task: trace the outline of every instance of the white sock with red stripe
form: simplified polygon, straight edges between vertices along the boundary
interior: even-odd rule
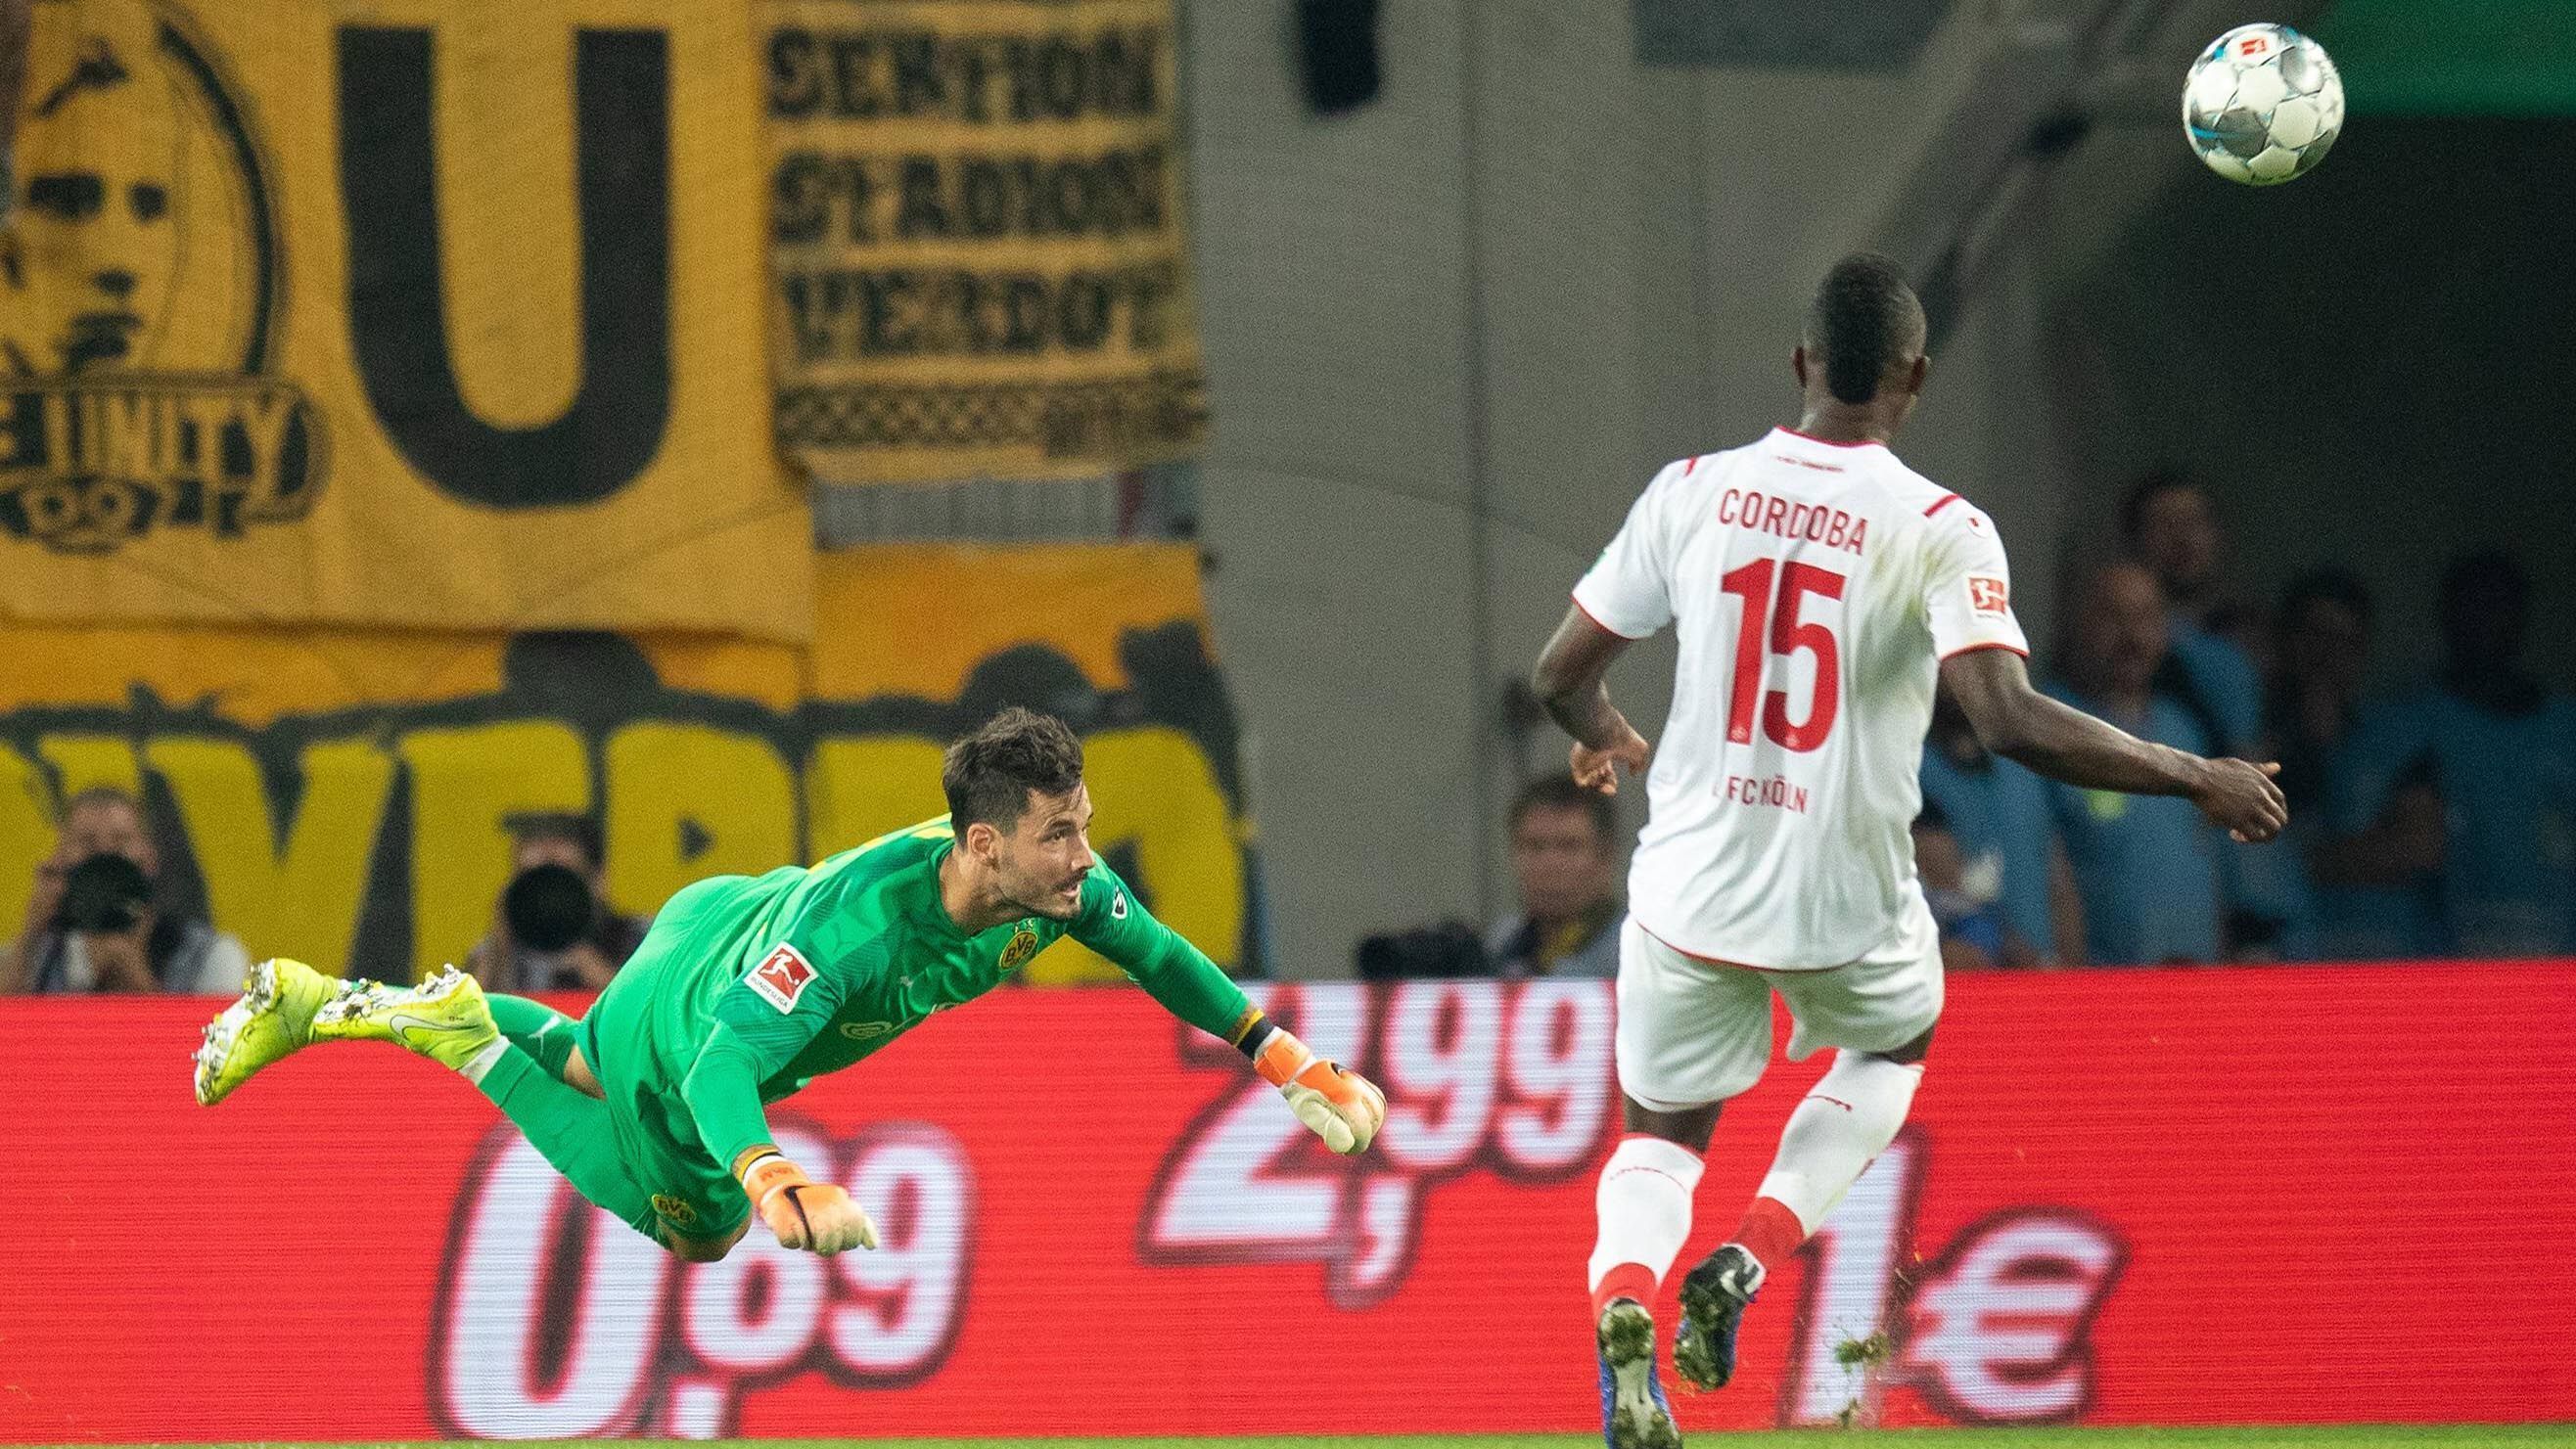
[[[1603,1169],[1596,1195],[1598,1234],[1589,1265],[1594,1320],[1613,1299],[1626,1298],[1647,1304],[1688,1237],[1692,1216],[1692,1195],[1703,1171],[1702,1159],[1685,1147],[1653,1135],[1631,1134],[1623,1138]]]
[[[1904,1124],[1923,1071],[1921,1064],[1900,1064],[1882,1057],[1846,1050],[1788,1118],[1774,1163],[1756,1191],[1756,1205],[1767,1199],[1794,1214],[1800,1238],[1812,1234]],[[1751,1213],[1737,1237],[1768,1270],[1798,1244],[1762,1231]]]

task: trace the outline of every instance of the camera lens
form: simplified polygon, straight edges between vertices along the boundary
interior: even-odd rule
[[[79,861],[65,876],[63,895],[56,919],[56,929],[66,932],[122,931],[131,928],[139,919],[150,898],[150,884],[138,865],[121,855],[103,853]]]
[[[580,940],[593,926],[597,906],[586,881],[580,874],[558,864],[537,865],[515,877],[504,891],[501,913],[517,943],[538,952],[557,952]]]

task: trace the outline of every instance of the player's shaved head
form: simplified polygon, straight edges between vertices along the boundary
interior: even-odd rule
[[[1032,794],[1051,797],[1069,794],[1082,783],[1082,747],[1071,729],[1057,718],[1016,706],[1005,709],[947,750],[941,778],[954,829],[962,839],[970,825],[984,823],[1010,834],[1029,805]]]
[[[1811,365],[1821,361],[1827,390],[1840,402],[1857,405],[1875,401],[1884,382],[1910,368],[1925,346],[1928,328],[1921,304],[1897,263],[1876,253],[1855,253],[1835,265],[1818,288],[1809,310],[1802,341]]]

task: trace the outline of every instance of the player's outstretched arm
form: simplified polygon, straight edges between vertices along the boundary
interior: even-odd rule
[[[791,935],[719,996],[701,1029],[696,1051],[677,1088],[703,1143],[716,1160],[729,1166],[753,1207],[784,1247],[828,1254],[877,1244],[875,1226],[843,1187],[814,1180],[777,1150],[763,1109],[761,1090],[830,1024],[851,983],[885,967],[885,942],[876,938],[836,955],[820,955],[811,940]]]
[[[1338,1155],[1354,1156],[1367,1150],[1383,1123],[1387,1106],[1381,1090],[1362,1076],[1318,1055],[1297,1038],[1251,1008],[1253,1018],[1244,1044],[1258,1074],[1282,1093],[1294,1115]]]
[[[726,1022],[714,1022],[679,1090],[704,1142],[730,1166],[755,1210],[783,1246],[828,1255],[855,1247],[874,1248],[878,1240],[872,1221],[840,1185],[814,1182],[773,1144],[759,1097],[761,1058]]]
[[[1104,864],[1096,866],[1085,886],[1081,910],[1068,934],[1113,962],[1175,1016],[1240,1049],[1263,1078],[1283,1093],[1293,1113],[1337,1153],[1354,1156],[1369,1147],[1385,1115],[1384,1095],[1363,1077],[1319,1056],[1253,1006],[1241,989],[1196,946],[1151,916],[1114,872]]]
[[[2142,740],[2032,689],[2022,657],[2007,649],[1986,648],[1954,654],[1941,664],[1941,682],[1951,690],[1985,748],[2050,778],[2084,788],[2190,798],[2208,818],[2240,840],[2261,841],[2275,837],[2287,823],[2287,806],[2273,778],[2279,766],[2234,759],[2210,759]]]
[[[878,1246],[877,1230],[867,1213],[838,1184],[814,1182],[774,1147],[765,1145],[751,1150],[735,1163],[735,1171],[756,1211],[783,1246],[828,1256],[852,1248],[873,1249]]]

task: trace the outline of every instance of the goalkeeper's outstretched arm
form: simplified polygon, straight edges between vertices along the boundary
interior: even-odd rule
[[[753,1207],[783,1246],[826,1254],[878,1244],[874,1224],[841,1186],[813,1181],[774,1146],[761,1101],[760,1083],[783,1069],[830,1020],[839,1003],[839,973],[824,973],[808,982],[791,1009],[782,1013],[738,982],[719,1003],[680,1087],[680,1093],[708,1150],[732,1170]]]
[[[1351,1156],[1368,1149],[1385,1117],[1384,1094],[1360,1075],[1319,1056],[1253,1006],[1240,988],[1198,948],[1151,916],[1114,871],[1096,865],[1083,890],[1082,907],[1068,933],[1113,962],[1175,1016],[1237,1047],[1253,1062],[1256,1072],[1285,1095],[1293,1112],[1335,1152]]]

